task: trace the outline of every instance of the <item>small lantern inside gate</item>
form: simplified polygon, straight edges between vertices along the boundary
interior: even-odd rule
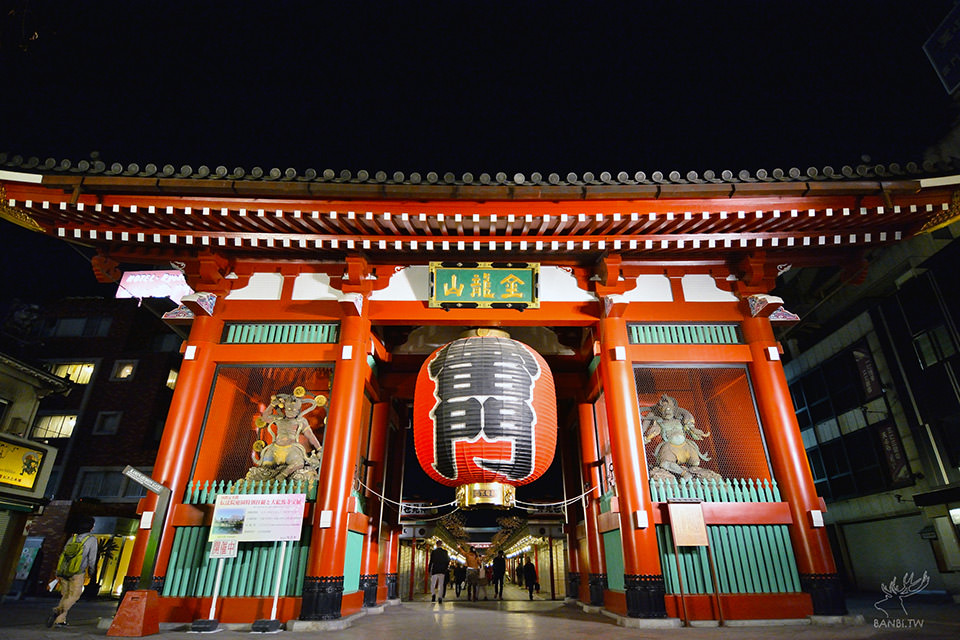
[[[523,343],[510,339],[506,331],[480,329],[447,344],[431,354],[420,370],[416,384],[414,410],[414,437],[417,456],[421,466],[430,477],[444,485],[457,487],[457,502],[463,507],[482,505],[512,507],[515,499],[514,487],[532,482],[546,471],[554,456],[557,433],[556,398],[552,374],[543,357]]]

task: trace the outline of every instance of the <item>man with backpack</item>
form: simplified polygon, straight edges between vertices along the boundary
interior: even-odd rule
[[[84,579],[88,573],[95,578],[98,540],[91,532],[95,523],[94,518],[87,515],[78,520],[58,559],[56,572],[61,592],[61,600],[51,612],[46,621],[46,627],[67,627],[66,618],[69,610],[81,596],[84,586]]]

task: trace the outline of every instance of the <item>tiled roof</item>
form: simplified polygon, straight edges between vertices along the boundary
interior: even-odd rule
[[[98,159],[78,160],[28,157],[0,152],[0,169],[51,174],[94,176],[114,176],[203,180],[225,180],[409,185],[463,185],[480,186],[511,185],[534,186],[633,185],[663,185],[760,183],[830,181],[893,180],[935,176],[958,171],[954,166],[935,161],[880,164],[843,165],[838,170],[832,166],[780,169],[702,171],[659,171],[611,171],[558,174],[496,172],[475,174],[469,172],[458,175],[452,172],[394,172],[359,170],[306,169],[301,172],[294,168],[251,168],[218,166],[164,165],[114,162],[109,165]]]

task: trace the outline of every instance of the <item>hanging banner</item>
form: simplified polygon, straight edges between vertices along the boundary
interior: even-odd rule
[[[907,486],[913,483],[908,463],[896,425],[888,421],[877,426],[877,432],[884,454],[885,459],[892,483],[892,488]]]
[[[504,263],[482,262],[471,263],[431,262],[429,266],[430,272],[430,290],[428,306],[434,308],[503,308],[526,309],[539,308],[538,287],[539,263]]]
[[[217,495],[209,538],[211,542],[222,541],[279,541],[300,539],[303,523],[306,494],[274,494],[228,495]],[[225,554],[230,546],[221,545]]]
[[[865,401],[869,401],[877,398],[883,395],[883,391],[878,372],[869,347],[866,341],[861,341],[852,348],[851,353],[857,368]]]

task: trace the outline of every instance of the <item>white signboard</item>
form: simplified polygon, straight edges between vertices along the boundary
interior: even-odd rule
[[[177,270],[157,270],[155,271],[148,271],[126,272],[122,275],[116,295],[117,298],[145,298],[149,297],[168,298],[179,305],[182,297],[195,292],[186,282],[183,273]]]
[[[232,540],[237,541],[276,541],[299,540],[301,535],[306,494],[275,494],[229,495],[217,495],[209,538],[212,541]]]
[[[226,540],[214,540],[211,544],[211,549],[209,555],[210,558],[233,558],[237,557],[238,545],[238,541],[234,539],[228,539]]]

